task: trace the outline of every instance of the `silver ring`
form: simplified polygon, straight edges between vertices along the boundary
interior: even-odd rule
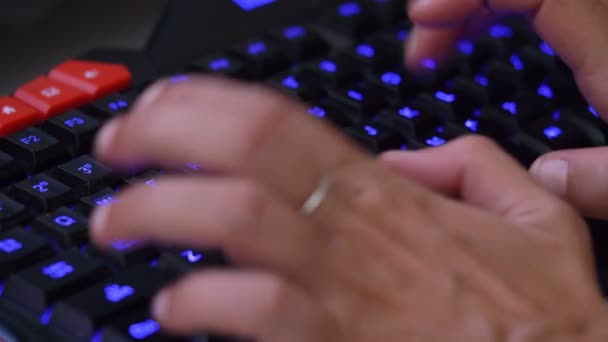
[[[320,181],[318,186],[315,190],[302,206],[301,211],[302,215],[309,217],[313,215],[320,207],[326,198],[330,190],[332,183],[332,178],[329,176],[324,176]]]

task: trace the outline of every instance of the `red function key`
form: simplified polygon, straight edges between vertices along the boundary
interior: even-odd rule
[[[88,94],[96,98],[125,89],[130,85],[132,77],[127,67],[119,64],[102,63],[77,60],[69,60],[53,69],[49,75],[50,78],[63,82],[83,91]]]
[[[19,88],[15,94],[15,97],[43,113],[46,118],[59,114],[75,107],[83,105],[92,100],[91,96],[82,91],[47,77],[42,76]]]
[[[5,136],[16,132],[22,129],[42,121],[44,118],[41,112],[9,96],[0,98],[0,136]]]

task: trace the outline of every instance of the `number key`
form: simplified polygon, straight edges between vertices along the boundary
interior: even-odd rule
[[[85,155],[59,166],[54,174],[61,181],[73,187],[75,192],[81,195],[88,195],[116,183],[117,178],[112,175],[111,169],[102,164],[98,161],[89,156]]]
[[[49,120],[44,124],[43,129],[68,144],[74,149],[76,153],[81,153],[90,150],[96,133],[100,126],[100,122],[78,110],[73,110],[65,114],[53,118]]]
[[[17,159],[24,161],[30,169],[36,171],[47,168],[51,165],[65,158],[67,154],[65,149],[57,139],[36,128],[29,128],[7,137],[0,142],[0,146],[5,151]]]
[[[21,202],[38,211],[47,212],[55,209],[71,201],[73,197],[70,187],[44,174],[40,174],[18,183],[13,186],[10,190],[10,195],[16,198]]]

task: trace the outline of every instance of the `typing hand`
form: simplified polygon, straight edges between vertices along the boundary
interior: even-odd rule
[[[488,0],[486,5],[483,0],[419,0],[410,2],[409,13],[416,26],[408,44],[408,64],[415,69],[420,65],[422,60],[429,58],[441,59],[450,53],[456,39],[463,35],[471,35],[490,24],[501,15],[507,13],[521,13],[528,14],[537,31],[560,55],[573,70],[580,88],[586,97],[604,118],[608,120],[608,88],[606,84],[608,72],[608,1],[602,0]],[[608,219],[608,178],[606,174],[608,167],[608,148],[587,150],[556,152],[542,157],[531,169],[533,175],[548,188],[567,199],[589,216]]]
[[[491,143],[481,138],[467,138],[433,150],[412,154],[409,162],[398,166],[412,181],[356,149],[337,132],[308,116],[303,108],[265,89],[223,80],[193,78],[182,84],[163,83],[150,89],[129,114],[110,123],[98,137],[96,153],[104,162],[123,167],[150,163],[171,168],[195,162],[209,171],[197,176],[167,176],[154,187],[143,185],[128,189],[110,207],[98,208],[91,219],[92,235],[99,244],[106,245],[115,240],[139,240],[223,249],[238,268],[192,274],[164,291],[155,299],[154,312],[163,327],[175,332],[188,333],[209,331],[249,337],[261,342],[306,341],[334,342],[377,341],[604,341],[606,308],[594,280],[591,253],[584,223],[573,209],[535,184],[525,171]],[[306,215],[299,210],[315,189],[321,190],[319,207]]]

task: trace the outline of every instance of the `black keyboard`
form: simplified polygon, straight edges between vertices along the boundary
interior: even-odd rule
[[[215,336],[179,337],[166,335],[149,314],[149,300],[160,288],[191,270],[230,265],[220,252],[170,246],[150,246],[133,250],[132,241],[117,242],[111,251],[97,249],[88,238],[88,216],[96,206],[111,204],[120,190],[138,181],[153,185],[161,169],[117,173],[91,156],[92,139],[105,121],[127,111],[135,98],[156,78],[170,74],[174,82],[187,81],[186,73],[208,73],[264,84],[308,104],[308,115],[338,128],[372,154],[398,149],[413,150],[436,147],[469,133],[489,136],[527,167],[542,154],[555,150],[606,145],[608,129],[579,92],[568,68],[520,17],[509,18],[493,27],[477,41],[461,41],[453,59],[445,65],[426,62],[430,75],[422,80],[406,71],[403,65],[403,47],[411,26],[404,11],[403,0],[360,0],[327,5],[286,25],[269,22],[267,27],[221,47],[169,68],[166,63],[152,73],[125,54],[99,50],[56,67],[48,74],[18,89],[13,96],[0,98],[0,164],[0,280],[3,292],[0,298],[0,341],[80,341],[103,342],[142,341],[221,341],[230,339]],[[273,6],[273,1],[234,1],[247,11],[265,11],[262,5]],[[608,279],[606,259],[601,248],[596,248],[601,279]],[[592,222],[596,247],[608,241],[600,229],[604,222]]]

